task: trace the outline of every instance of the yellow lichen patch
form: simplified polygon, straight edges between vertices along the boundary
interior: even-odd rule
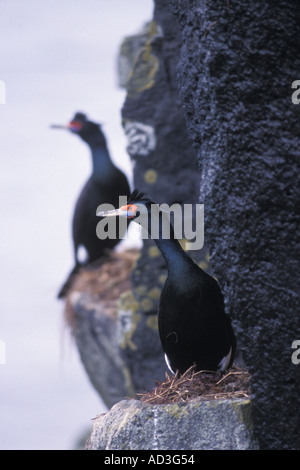
[[[156,171],[152,169],[150,169],[145,172],[144,177],[145,181],[149,184],[152,184],[156,182],[158,176]]]
[[[186,246],[188,241],[184,238],[180,240],[178,240],[182,248],[186,251]]]
[[[157,287],[153,287],[153,288],[149,290],[148,295],[151,298],[155,300],[159,299],[161,290]]]
[[[126,311],[129,310],[132,312],[136,312],[138,309],[138,303],[134,297],[132,291],[126,291],[121,294],[119,299],[118,302],[118,307],[121,309]]]
[[[120,331],[120,347],[124,349],[128,347],[132,350],[136,350],[136,346],[133,340],[133,335],[142,316],[138,312],[139,303],[135,299],[131,291],[129,291],[122,294],[117,304],[118,308],[118,312],[119,322],[121,326]]]
[[[180,404],[173,403],[172,406],[167,406],[165,410],[167,414],[177,419],[182,419],[180,418],[184,417],[188,416],[189,412],[187,408],[179,405]]]
[[[130,371],[128,367],[124,366],[123,371],[123,376],[125,380],[126,388],[128,391],[128,396],[133,398],[136,396],[134,388]]]
[[[241,405],[236,404],[238,403],[232,403],[232,405],[237,415],[240,422],[243,423],[247,424],[247,425],[249,429],[253,429],[253,425],[251,417],[251,403],[250,399],[248,399]]]
[[[163,274],[159,276],[159,282],[162,284],[164,284],[167,278],[167,275],[165,274]]]
[[[147,291],[147,289],[145,285],[140,285],[138,286],[134,289],[136,293],[140,296],[142,296],[146,295]]]
[[[159,256],[160,254],[160,252],[158,248],[156,247],[158,246],[151,246],[148,250],[148,252],[149,256],[153,258]]]
[[[149,328],[155,331],[158,331],[158,324],[157,315],[150,315],[147,319],[146,323]]]
[[[140,302],[142,311],[147,312],[151,311],[154,308],[153,303],[149,298],[145,298]]]
[[[201,269],[205,271],[208,267],[208,263],[205,261],[200,261],[198,264]]]
[[[136,58],[132,69],[127,82],[126,86],[127,92],[129,97],[135,97],[141,93],[145,90],[152,88],[155,83],[155,77],[157,72],[159,68],[159,61],[157,57],[153,54],[152,49],[152,44],[151,44],[153,37],[157,35],[158,31],[157,25],[153,20],[150,24],[149,36],[144,46],[140,50]]]

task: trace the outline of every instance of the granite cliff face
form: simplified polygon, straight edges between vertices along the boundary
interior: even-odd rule
[[[299,276],[300,272],[299,243],[300,158],[299,107],[293,104],[291,85],[299,76],[300,59],[299,42],[295,38],[300,38],[300,10],[293,1],[263,2],[249,2],[242,0],[232,2],[171,0],[171,7],[181,27],[183,42],[177,69],[178,83],[187,125],[200,166],[200,200],[205,204],[206,230],[213,269],[221,285],[245,361],[252,375],[254,425],[261,448],[300,448],[299,410],[300,406],[300,368],[291,361],[293,341],[300,338],[299,303]]]

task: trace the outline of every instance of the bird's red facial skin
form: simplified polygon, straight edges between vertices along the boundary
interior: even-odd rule
[[[69,128],[74,131],[80,131],[82,128],[82,123],[78,121],[71,121],[68,125]]]
[[[132,204],[130,204],[120,207],[120,209],[127,212],[132,213],[132,215],[128,215],[127,217],[129,218],[133,218],[135,215],[138,208],[136,205]]]

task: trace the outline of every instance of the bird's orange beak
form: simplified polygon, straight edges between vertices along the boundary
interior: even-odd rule
[[[122,206],[118,209],[116,209],[109,211],[98,211],[97,216],[105,217],[114,216],[118,216],[128,218],[132,218],[136,215],[138,208],[136,205],[132,204],[127,204],[129,205]]]
[[[78,121],[72,121],[67,124],[62,125],[60,124],[55,124],[51,125],[51,128],[54,129],[65,129],[70,130],[74,132],[77,132],[81,130],[82,128],[82,123]]]

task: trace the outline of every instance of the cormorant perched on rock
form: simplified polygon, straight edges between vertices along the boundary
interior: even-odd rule
[[[165,260],[167,267],[168,275],[161,292],[158,314],[159,333],[167,364],[174,374],[177,370],[181,375],[194,364],[196,370],[220,371],[232,366],[235,350],[235,339],[230,320],[224,309],[223,296],[216,280],[205,272],[188,256],[174,236],[174,232],[168,213],[162,210],[142,193],[135,190],[132,194],[127,205],[113,211],[103,212],[98,213],[99,216],[119,215],[135,221],[147,229],[150,235],[154,232],[154,220],[158,223],[158,236],[155,241]],[[166,234],[170,230],[169,238],[163,238],[162,233]]]
[[[107,238],[101,241],[96,234],[96,227],[99,219],[96,215],[96,210],[99,205],[105,203],[111,204],[116,208],[119,204],[119,196],[130,196],[130,187],[127,179],[123,172],[114,165],[110,157],[105,137],[101,129],[100,125],[88,120],[85,114],[77,112],[68,125],[53,125],[52,128],[59,128],[66,129],[79,136],[89,145],[92,157],[92,171],[91,175],[84,186],[80,194],[75,207],[72,224],[72,231],[74,250],[75,265],[67,280],[59,292],[58,297],[61,298],[65,296],[72,282],[72,280],[81,266],[86,266],[102,257],[108,250],[113,248],[125,234],[125,231],[117,234],[117,238],[113,239]]]

